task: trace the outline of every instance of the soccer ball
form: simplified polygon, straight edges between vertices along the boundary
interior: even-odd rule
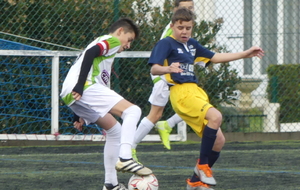
[[[137,175],[134,174],[129,180],[128,185],[128,190],[158,190],[159,185],[158,182],[158,181],[154,174],[149,175],[145,176],[141,176]]]

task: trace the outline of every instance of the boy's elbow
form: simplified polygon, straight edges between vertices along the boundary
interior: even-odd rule
[[[226,55],[227,54],[216,53],[210,60],[211,63],[216,64],[214,63],[219,63],[223,62],[223,60]]]
[[[157,67],[158,66],[154,65],[152,66],[150,71],[152,75],[159,75],[157,68]]]
[[[155,70],[151,69],[151,71],[150,71],[152,75],[158,75],[158,74]]]
[[[210,62],[213,63],[219,63],[218,60],[219,62],[218,57],[214,57],[210,59]]]

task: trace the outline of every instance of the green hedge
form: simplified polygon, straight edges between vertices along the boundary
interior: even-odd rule
[[[298,104],[300,101],[300,65],[292,64],[287,64],[283,65],[272,65],[268,67],[267,72],[269,80],[267,91],[268,93],[268,98],[270,102],[275,103],[280,103],[280,115],[279,119],[280,123],[300,122],[300,108]]]

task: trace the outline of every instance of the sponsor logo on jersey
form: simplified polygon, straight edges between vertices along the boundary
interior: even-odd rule
[[[101,74],[102,81],[107,85],[109,81],[110,75],[109,77],[109,73],[105,70],[103,70]]]
[[[182,49],[181,48],[177,48],[178,52],[178,54],[183,54],[184,53]]]

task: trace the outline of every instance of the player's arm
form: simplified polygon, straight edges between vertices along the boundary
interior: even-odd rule
[[[84,84],[85,84],[87,77],[93,63],[94,58],[95,58],[101,55],[101,48],[97,45],[96,45],[86,50],[81,67],[78,80],[77,83],[73,89],[73,93],[72,91],[73,97],[77,100],[79,100],[83,93]]]
[[[184,71],[180,68],[180,63],[178,62],[174,62],[169,66],[163,66],[159,64],[153,64],[151,68],[151,74],[154,75],[162,75],[170,73],[180,73]]]
[[[172,50],[170,43],[164,39],[157,42],[157,43],[153,49],[150,57],[148,63],[151,67],[151,69],[150,71],[152,75],[162,75],[170,73],[179,73],[183,71],[180,67],[180,66],[179,62],[175,62],[171,64],[168,66],[163,66],[164,61],[165,61]]]
[[[240,59],[245,58],[257,57],[262,58],[263,55],[264,57],[264,52],[261,48],[257,46],[254,46],[249,49],[241,52],[233,53],[216,53],[211,59],[212,62],[215,63],[219,63],[232,61]]]

